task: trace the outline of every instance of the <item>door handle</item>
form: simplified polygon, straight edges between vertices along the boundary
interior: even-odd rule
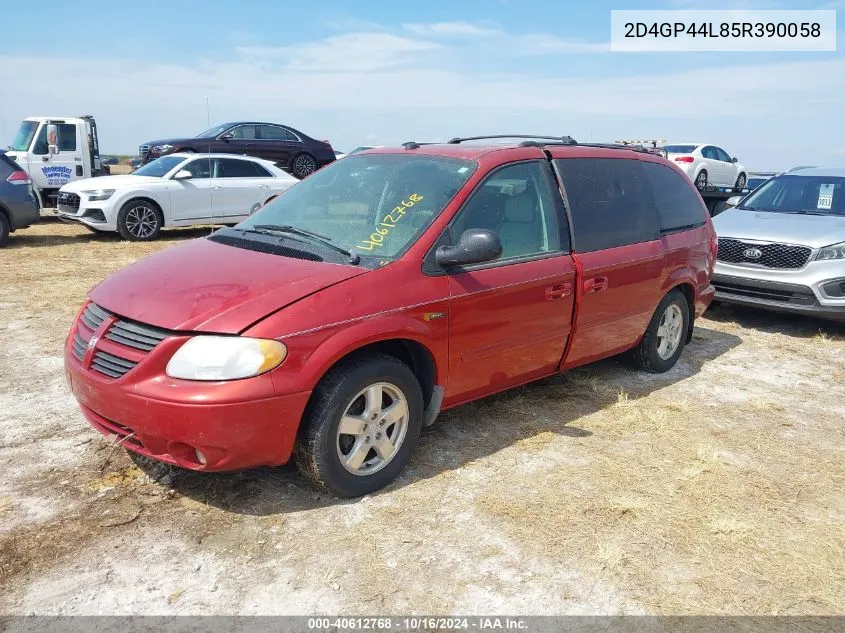
[[[597,277],[586,280],[584,283],[584,293],[592,293],[600,291],[607,289],[609,282],[606,277]]]
[[[547,300],[553,300],[560,299],[567,296],[572,293],[573,288],[571,283],[565,283],[563,284],[557,284],[546,288],[545,295]]]
[[[268,184],[263,184],[258,186],[260,187],[258,188],[266,189],[270,188]]]
[[[222,189],[222,185],[214,185],[210,188],[214,190]]]

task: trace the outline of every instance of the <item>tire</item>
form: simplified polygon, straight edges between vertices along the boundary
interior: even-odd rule
[[[0,248],[7,246],[10,236],[11,228],[9,220],[4,212],[0,210]]]
[[[707,185],[707,181],[708,175],[706,170],[701,170],[696,177],[695,182],[696,187],[700,190],[704,189]]]
[[[675,365],[683,350],[690,321],[690,310],[686,297],[678,290],[672,290],[660,302],[639,345],[631,351],[631,359],[636,367],[651,373],[663,373],[669,370]],[[681,319],[665,336],[661,336],[660,332],[666,324],[664,318]],[[668,344],[661,353],[662,342],[668,338]]]
[[[295,460],[300,471],[309,481],[339,497],[358,497],[382,488],[396,478],[406,464],[418,440],[422,426],[424,406],[420,385],[410,368],[391,356],[375,353],[349,358],[330,370],[317,386],[304,416],[295,448]],[[378,416],[397,403],[396,413],[402,416],[394,421],[380,425]],[[388,458],[384,459],[376,448],[392,438],[398,445]],[[358,423],[363,426],[354,434],[341,433],[341,418],[351,419],[350,431]],[[379,397],[378,403],[372,407],[367,400],[374,396]],[[365,415],[369,409],[375,409],[372,414]],[[386,395],[387,407],[382,408]]]
[[[295,155],[291,162],[291,173],[296,177],[301,179],[313,173],[317,168],[317,162],[314,156],[306,152]]]
[[[747,183],[747,178],[745,174],[741,173],[738,177],[736,182],[735,185],[735,189],[744,189]]]
[[[158,205],[147,199],[134,199],[125,203],[119,211],[117,219],[117,229],[122,239],[129,241],[150,241],[157,238],[163,225],[163,215]]]

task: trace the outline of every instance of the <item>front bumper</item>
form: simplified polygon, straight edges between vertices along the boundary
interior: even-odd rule
[[[798,284],[764,280],[748,277],[738,277],[718,273],[713,275],[713,283],[716,289],[715,299],[722,302],[761,308],[778,312],[800,314],[839,321],[845,321],[845,300],[821,302],[812,287]],[[840,283],[845,284],[845,278],[841,282],[835,280],[821,286],[832,285],[838,287]]]
[[[160,461],[199,471],[228,471],[267,465],[274,466],[286,463],[290,458],[297,432],[310,392],[276,395],[272,388],[272,380],[267,374],[250,379],[212,383],[186,381],[169,378],[164,372],[166,361],[184,341],[184,337],[166,340],[128,373],[114,380],[85,367],[72,353],[70,336],[65,348],[65,367],[70,387],[89,423],[99,432],[117,439],[125,448]]]
[[[116,215],[113,211],[113,207],[109,200],[103,201],[88,202],[82,197],[77,208],[68,207],[58,203],[55,213],[58,218],[64,221],[84,224],[96,229],[104,231],[116,231]]]

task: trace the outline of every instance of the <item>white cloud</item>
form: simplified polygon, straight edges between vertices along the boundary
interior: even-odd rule
[[[454,22],[424,23],[407,23],[403,25],[404,29],[419,35],[434,37],[482,37],[499,35],[503,32],[500,29],[483,26],[464,21],[452,21]]]
[[[561,69],[555,76],[537,73],[529,63],[516,73],[501,72],[494,63],[484,72],[469,72],[464,65],[468,48],[445,40],[401,35],[402,31],[371,31],[336,35],[322,40],[283,47],[241,47],[233,61],[209,60],[194,66],[115,58],[64,56],[58,73],[55,58],[33,55],[0,57],[0,84],[13,99],[0,100],[0,130],[8,143],[20,119],[29,115],[91,113],[97,116],[104,152],[131,151],[144,141],[199,132],[206,127],[206,96],[210,100],[211,122],[252,118],[287,122],[318,138],[330,138],[339,150],[361,145],[444,139],[457,135],[504,132],[570,134],[576,138],[597,141],[618,138],[700,138],[720,144],[757,169],[788,167],[794,164],[842,163],[838,150],[845,145],[845,128],[840,124],[845,94],[845,61],[842,57],[712,68],[701,65],[706,56],[696,56],[695,67],[682,72],[613,76],[610,66],[594,67],[582,76]],[[496,42],[519,37],[519,55],[539,55],[544,48],[566,60],[570,54],[559,40],[542,34],[515,35],[502,32],[475,39]],[[613,64],[614,56],[601,56],[595,60]]]

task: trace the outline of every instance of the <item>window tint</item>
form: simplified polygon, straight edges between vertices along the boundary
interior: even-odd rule
[[[47,125],[43,124],[40,128],[32,147],[32,153],[38,155],[44,155],[48,154]]]
[[[648,181],[660,220],[661,231],[665,233],[692,228],[705,223],[707,212],[698,194],[694,192],[685,177],[677,173],[670,168],[660,164],[646,162],[642,162],[641,167]]]
[[[265,125],[258,125],[259,135],[262,140],[298,140],[291,132],[279,126]]]
[[[695,145],[666,145],[662,148],[668,153],[686,154],[691,153],[695,151],[696,147]]]
[[[731,158],[723,149],[719,148],[715,148],[715,150],[719,160],[726,162],[731,162]]]
[[[255,139],[255,125],[242,125],[236,127],[230,132],[235,139],[247,140],[251,140]]]
[[[212,166],[212,160],[209,158],[199,158],[188,163],[182,168],[191,172],[192,176],[192,179],[204,179],[211,178]]]
[[[464,231],[474,228],[489,229],[498,234],[502,242],[503,248],[501,259],[512,258],[561,251],[561,240],[556,215],[556,209],[548,190],[547,183],[539,161],[507,166],[496,171],[486,178],[479,188],[475,190],[455,219],[451,230],[452,239],[455,243]]]
[[[76,126],[73,124],[57,124],[58,132],[58,141],[59,151],[62,152],[76,151],[77,146],[76,131]]]
[[[706,146],[701,150],[702,155],[706,158],[715,160],[719,160],[719,158],[715,148],[711,146]]]
[[[555,160],[568,200],[572,217],[574,238],[574,249],[578,252],[588,252],[658,239],[659,234],[658,221],[651,196],[646,187],[639,160],[631,159],[574,158]]]
[[[266,171],[254,162],[250,161],[234,159],[219,159],[217,177],[230,178],[253,178],[266,176]]]

